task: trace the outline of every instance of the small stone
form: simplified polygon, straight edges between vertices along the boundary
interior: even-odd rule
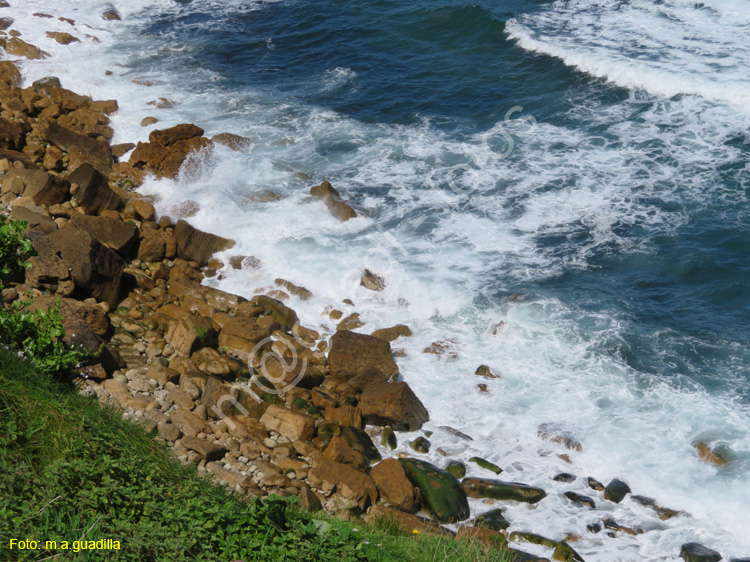
[[[560,473],[553,477],[554,482],[555,481],[567,483],[570,483],[576,480],[576,476],[572,474],[568,473]]]
[[[603,484],[594,478],[592,477],[588,477],[587,482],[590,488],[596,491],[604,491],[605,488]]]
[[[456,460],[450,460],[445,467],[445,470],[454,476],[458,479],[464,478],[466,474],[466,467],[464,463],[460,461]]]
[[[632,491],[626,483],[618,479],[614,479],[609,483],[605,489],[604,498],[615,503],[620,503],[625,496]]]
[[[566,498],[577,504],[594,509],[596,506],[594,501],[591,497],[576,493],[576,492],[569,491],[564,494]]]
[[[480,376],[489,379],[495,379],[500,378],[489,366],[485,365],[481,365],[476,369],[475,374],[476,376]]]
[[[430,441],[425,438],[420,436],[410,443],[410,446],[416,451],[420,453],[426,454],[429,452],[431,444]]]
[[[360,285],[372,291],[382,291],[385,287],[385,279],[381,276],[372,272],[368,269],[365,269],[362,275]]]

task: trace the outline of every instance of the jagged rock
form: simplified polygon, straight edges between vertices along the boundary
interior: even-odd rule
[[[76,133],[86,136],[94,138],[101,136],[107,139],[111,139],[114,133],[113,129],[109,125],[109,118],[101,113],[92,110],[88,107],[84,107],[58,117],[58,124]]]
[[[47,52],[31,44],[24,41],[17,37],[13,37],[6,41],[4,40],[4,46],[6,53],[15,56],[21,56],[33,60],[46,58],[50,56]]]
[[[6,90],[12,88],[20,87],[22,81],[22,77],[17,67],[10,61],[0,61],[0,90]]]
[[[63,202],[67,196],[69,185],[66,180],[58,176],[37,169],[35,170],[15,170],[9,173],[3,178],[2,189],[3,193],[13,192],[28,198],[36,205],[55,205]]]
[[[556,546],[553,555],[553,559],[562,562],[584,562],[582,557],[567,543],[561,540]]]
[[[169,241],[174,239],[169,234],[161,230],[145,230],[141,232],[141,236],[138,248],[137,259],[146,262],[160,262],[166,257],[167,251],[167,246]]]
[[[363,455],[352,448],[342,439],[338,436],[332,436],[322,455],[328,459],[336,462],[348,465],[358,470],[364,471],[369,464],[367,460]]]
[[[604,491],[604,498],[615,503],[620,503],[625,496],[632,491],[626,483],[618,479],[613,479],[606,487]]]
[[[46,35],[62,45],[68,45],[74,42],[80,42],[80,39],[68,33],[64,32],[47,32]]]
[[[291,330],[298,322],[298,317],[295,311],[276,299],[263,295],[256,295],[252,300],[253,303],[266,309],[271,311],[272,315],[276,319],[283,329],[285,328]]]
[[[267,428],[283,435],[292,441],[306,441],[313,437],[315,429],[315,420],[309,415],[297,412],[281,406],[271,405],[263,415],[260,420]]]
[[[28,235],[38,255],[28,259],[31,267],[26,270],[26,283],[31,287],[62,296],[68,296],[72,294],[75,288],[75,283],[66,264],[57,253],[57,249],[51,241],[41,232],[30,231]]]
[[[491,379],[495,379],[500,378],[489,366],[485,365],[481,365],[475,370],[475,375],[480,376],[484,378]]]
[[[327,495],[334,492],[353,507],[357,507],[361,510],[365,509],[368,504],[375,504],[378,496],[375,484],[371,478],[365,474],[340,463],[335,462],[325,458],[320,458],[315,462],[308,475],[308,481],[311,486],[320,490]]]
[[[344,222],[357,216],[353,208],[342,201],[339,192],[333,188],[329,182],[325,181],[321,184],[310,189],[310,194],[314,197],[323,200],[331,214],[340,221]]]
[[[170,323],[168,331],[165,337],[166,341],[173,347],[178,354],[188,357],[198,350],[204,347],[212,347],[216,345],[217,336],[215,328],[210,319],[202,316],[190,315],[186,315]]]
[[[403,324],[398,324],[389,328],[385,328],[374,331],[371,335],[379,339],[389,342],[393,341],[400,337],[408,337],[412,335],[412,333],[409,327]]]
[[[365,423],[376,425],[390,425],[393,429],[415,431],[421,428],[424,423],[429,420],[429,414],[419,399],[405,382],[393,383],[375,384],[367,386],[363,392],[359,405]]]
[[[28,230],[32,230],[43,234],[47,234],[57,229],[57,225],[43,208],[31,204],[27,205],[15,203],[12,208],[9,215],[12,220],[25,221],[28,225]]]
[[[284,287],[289,293],[298,297],[302,300],[308,300],[314,296],[312,292],[305,288],[294,284],[289,281],[279,278],[275,279],[275,284],[279,286]]]
[[[246,137],[226,132],[212,136],[211,141],[217,144],[223,145],[232,150],[242,152],[246,152],[250,150],[252,143],[252,141]]]
[[[157,175],[172,178],[176,177],[187,156],[192,152],[210,148],[213,144],[210,140],[202,137],[203,129],[191,124],[181,124],[169,129],[152,131],[149,136],[149,143],[139,142],[129,159],[130,165],[138,169],[149,171]]]
[[[542,489],[515,482],[506,482],[492,479],[470,478],[465,478],[461,484],[467,495],[473,498],[488,498],[500,500],[510,500],[529,503],[536,503],[542,500],[546,496],[546,492]]]
[[[685,562],[717,562],[723,558],[719,553],[698,543],[692,542],[690,543],[682,544],[680,556]]]
[[[104,246],[89,234],[70,226],[66,226],[49,234],[47,238],[53,244],[62,260],[70,270],[71,275],[77,287],[98,300],[106,302],[113,308],[119,300],[120,283],[124,264],[120,258],[115,252]]]
[[[124,256],[130,255],[134,249],[138,239],[138,228],[133,224],[117,219],[99,216],[83,215],[75,212],[71,217],[71,224],[75,227],[88,233],[104,245]]]
[[[365,269],[362,275],[360,282],[361,286],[362,286],[372,291],[382,291],[385,287],[385,279],[381,276],[373,272],[368,269]]]
[[[174,231],[174,236],[177,242],[178,257],[190,261],[195,261],[201,264],[206,264],[213,254],[230,248],[234,246],[235,242],[216,235],[201,231],[193,227],[184,220],[179,220]]]
[[[469,517],[470,512],[466,495],[458,481],[453,475],[427,462],[414,459],[399,459],[406,475],[413,485],[419,489],[424,505],[429,511],[437,522],[446,523],[460,521]]]

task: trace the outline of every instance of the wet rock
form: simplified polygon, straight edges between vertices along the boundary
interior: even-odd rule
[[[458,479],[460,479],[464,477],[466,473],[466,467],[464,463],[460,461],[454,460],[450,460],[446,465],[444,469]]]
[[[489,366],[485,365],[481,365],[476,369],[475,374],[476,376],[480,376],[484,378],[491,379],[495,379],[500,378],[499,375],[494,372]]]
[[[17,67],[10,61],[4,60],[6,61],[0,61],[0,90],[7,90],[11,88],[20,87],[22,81],[22,77]],[[11,18],[4,18],[6,21]]]
[[[399,324],[389,328],[385,328],[374,331],[371,335],[384,341],[391,342],[400,337],[410,337],[412,333],[409,327],[403,324]]]
[[[594,501],[591,497],[576,493],[576,492],[569,491],[564,493],[564,496],[573,502],[580,505],[594,509],[596,506]]]
[[[523,532],[512,532],[509,537],[510,542],[523,542],[540,545],[549,548],[554,549],[557,544],[554,540],[533,533]]]
[[[374,384],[369,386],[363,391],[359,406],[363,418],[366,423],[374,425],[390,425],[393,429],[415,431],[421,428],[424,423],[429,420],[429,414],[419,399],[405,382],[394,383]]]
[[[723,557],[717,552],[698,543],[692,542],[681,545],[680,557],[686,562],[719,562]]]
[[[276,299],[263,295],[256,295],[252,301],[257,305],[271,311],[272,314],[275,319],[280,325],[282,329],[292,329],[298,322],[298,318],[295,311]]]
[[[587,482],[590,488],[595,490],[598,491],[604,491],[605,489],[604,485],[593,477],[587,477]]]
[[[473,462],[479,466],[496,474],[499,474],[503,472],[501,468],[493,463],[490,462],[482,458],[478,457],[473,457],[469,459],[469,462]]]
[[[559,425],[555,423],[546,423],[540,425],[538,429],[538,436],[541,438],[550,442],[559,444],[571,450],[582,452],[582,446],[580,442],[570,431],[564,429]]]
[[[500,500],[510,500],[528,503],[537,503],[547,496],[544,490],[520,483],[512,482],[506,482],[492,479],[470,478],[465,478],[461,484],[467,495],[473,498],[488,498]]]
[[[24,57],[28,59],[34,60],[46,58],[50,56],[47,52],[42,50],[35,46],[22,40],[17,37],[13,37],[5,42],[4,46],[6,53],[10,55]]]
[[[705,462],[718,466],[725,466],[731,459],[731,453],[727,446],[718,446],[713,448],[708,444],[703,442],[699,442],[694,445],[700,459]]]
[[[391,450],[395,450],[397,447],[397,439],[395,434],[393,430],[390,426],[385,426],[381,434],[381,445]]]
[[[330,213],[340,221],[344,222],[357,216],[353,208],[342,201],[339,192],[333,188],[329,182],[325,181],[321,184],[310,189],[310,194],[314,197],[324,201]]]
[[[427,462],[414,459],[399,459],[407,477],[412,484],[419,489],[423,504],[437,522],[445,523],[461,521],[469,517],[470,513],[466,495],[459,482],[453,475]]]
[[[365,269],[361,277],[360,285],[372,291],[382,291],[385,287],[385,279],[381,276],[373,272],[368,269]]]
[[[479,515],[474,519],[473,524],[478,527],[482,527],[498,531],[505,530],[510,526],[510,522],[504,517],[502,509],[497,508]]]
[[[431,444],[425,437],[418,437],[410,443],[411,448],[415,450],[416,452],[424,454],[430,453],[429,452]]]
[[[562,562],[583,562],[583,558],[567,543],[561,540],[556,546],[553,555],[553,559]]]
[[[64,32],[47,32],[46,35],[62,45],[68,45],[74,42],[80,42],[80,39],[68,33]]]
[[[626,483],[618,479],[613,479],[606,487],[604,491],[604,498],[615,503],[620,503],[625,496],[632,491]]]
[[[241,152],[248,152],[252,146],[252,142],[249,138],[242,136],[226,132],[212,136],[211,141],[224,146],[234,151]]]
[[[553,477],[553,480],[559,482],[570,483],[576,480],[576,476],[572,474],[568,473],[559,473]]]
[[[129,164],[135,168],[151,172],[157,175],[172,178],[176,178],[189,153],[210,150],[212,144],[210,140],[202,137],[203,129],[191,124],[181,124],[169,129],[152,131],[149,136],[149,143],[138,143],[129,160]]]
[[[358,426],[346,426],[341,428],[341,438],[351,447],[356,451],[360,453],[368,460],[368,464],[374,462],[379,462],[382,458],[380,453],[368,434]]]
[[[114,7],[110,5],[102,12],[101,16],[103,20],[110,21],[119,21],[122,19],[119,13]]]

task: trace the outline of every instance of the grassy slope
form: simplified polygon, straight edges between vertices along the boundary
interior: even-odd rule
[[[409,537],[396,531],[394,526],[371,528],[297,510],[292,502],[279,498],[249,503],[203,477],[193,468],[181,466],[162,445],[138,427],[122,419],[118,413],[74,392],[69,386],[44,378],[27,362],[0,345],[0,541],[0,562],[20,560],[105,560],[141,562],[160,561],[283,561],[313,560],[438,561],[505,561],[504,554],[477,544],[431,536]],[[121,551],[64,552],[9,550],[9,538],[64,541],[115,539],[121,542]]]

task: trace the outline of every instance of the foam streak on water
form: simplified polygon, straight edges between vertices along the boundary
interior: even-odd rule
[[[149,130],[137,125],[145,115],[159,117],[159,127],[195,121],[210,135],[227,130],[254,139],[248,155],[218,148],[198,173],[175,180],[148,180],[141,191],[159,196],[159,211],[177,216],[186,198],[200,203],[195,225],[238,240],[232,253],[253,255],[263,263],[259,270],[225,271],[219,287],[248,296],[280,276],[305,286],[316,295],[309,303],[292,302],[306,325],[331,334],[336,327],[320,313],[328,305],[351,311],[341,299],[352,298],[369,331],[402,322],[411,326],[414,337],[395,343],[407,356],[398,360],[402,373],[431,412],[432,445],[464,460],[476,453],[504,467],[506,478],[544,487],[551,495],[533,508],[523,505],[507,508],[513,530],[530,530],[558,539],[571,532],[584,536],[576,547],[586,560],[674,560],[682,543],[695,540],[721,550],[724,557],[750,555],[750,409],[746,385],[750,377],[742,301],[717,303],[719,330],[699,318],[688,327],[678,307],[663,313],[675,280],[690,281],[701,273],[700,263],[666,259],[663,249],[708,220],[746,235],[748,196],[745,136],[750,124],[750,85],[746,72],[750,58],[750,12],[747,1],[668,2],[554,2],[507,22],[506,31],[520,58],[526,51],[557,58],[597,79],[560,94],[561,110],[552,118],[531,120],[523,109],[490,127],[448,131],[427,114],[409,125],[364,122],[329,108],[247,83],[227,86],[222,73],[201,63],[201,47],[185,38],[205,32],[204,26],[240,25],[271,6],[264,2],[116,2],[124,22],[102,22],[87,2],[14,1],[14,16],[26,39],[55,54],[52,59],[23,65],[27,81],[54,73],[71,89],[120,101],[115,142],[146,140]],[[642,525],[645,534],[612,538],[585,532],[585,523],[602,518],[602,510],[583,515],[559,495],[570,488],[583,493],[588,474],[604,481],[619,476],[660,504],[692,514],[663,522],[633,501],[599,506],[622,525]],[[311,184],[328,178],[361,213],[357,219],[340,224],[307,195]],[[310,90],[326,96],[361,87],[360,70],[335,65],[311,80]],[[724,441],[738,454],[734,464],[720,470],[699,461],[691,444],[697,440]],[[537,427],[552,421],[580,438],[584,451],[573,453],[539,440]],[[43,35],[49,30],[71,31],[68,23],[31,17],[36,10],[74,18],[81,43],[62,48]],[[385,276],[388,289],[376,294],[358,286],[365,266]],[[458,357],[450,361],[421,353],[432,341],[450,339]],[[472,373],[483,362],[503,374],[499,380],[479,381]],[[580,476],[572,488],[550,480],[560,470]],[[449,425],[475,437],[467,443],[436,428]],[[179,103],[174,109],[157,109],[148,103],[163,96]],[[715,299],[747,286],[741,275],[733,286],[708,295]],[[164,32],[140,33],[144,26],[162,21]],[[265,189],[282,196],[278,201],[258,202]],[[258,36],[269,53],[276,49],[273,37]],[[527,102],[521,93],[502,112]],[[556,456],[565,451],[573,458],[571,466]],[[490,393],[478,392],[477,382],[487,382]],[[97,35],[99,45],[82,35]],[[292,1],[273,8],[294,8]]]

